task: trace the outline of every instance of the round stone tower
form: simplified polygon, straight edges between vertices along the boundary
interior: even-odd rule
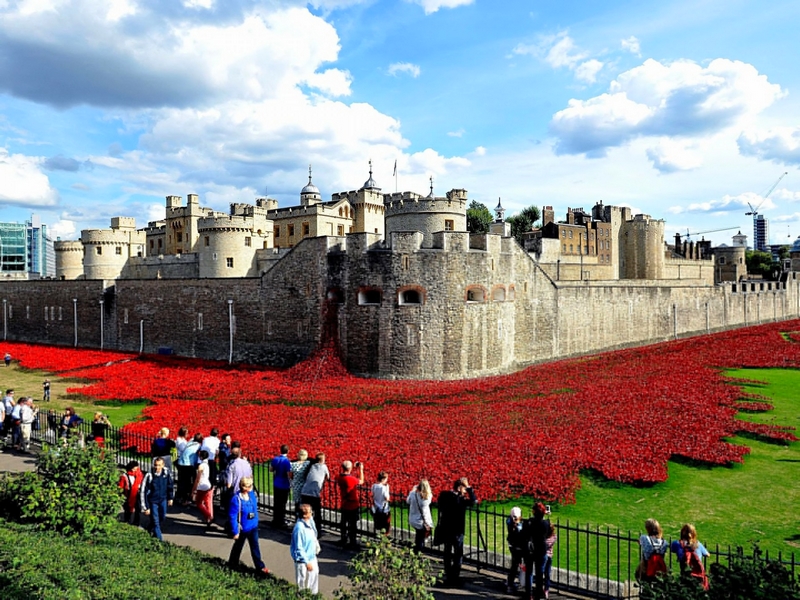
[[[109,280],[119,278],[130,256],[143,256],[145,243],[145,232],[135,230],[135,219],[128,217],[116,217],[111,219],[111,229],[99,230],[82,230],[81,235],[81,241],[84,247],[84,275],[86,279],[104,279]]]
[[[228,216],[203,218],[198,221],[199,238],[197,248],[199,264],[199,278],[253,277],[257,275],[256,250],[264,247],[268,231],[254,232],[252,221],[245,216]]]
[[[441,231],[467,231],[466,220],[467,198],[467,191],[462,189],[454,189],[448,192],[445,197],[436,197],[433,192],[432,179],[430,193],[426,197],[410,192],[388,194],[384,196],[386,237],[388,238],[392,232],[409,231],[419,231],[424,235],[423,246],[428,247],[432,246],[432,234]]]
[[[60,280],[74,280],[83,278],[83,266],[84,248],[81,240],[63,241],[54,241],[56,278]]]

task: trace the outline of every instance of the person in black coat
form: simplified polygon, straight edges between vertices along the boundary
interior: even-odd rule
[[[437,535],[444,545],[444,568],[445,576],[444,585],[458,588],[461,584],[460,575],[463,553],[466,513],[467,509],[476,504],[477,500],[473,490],[469,485],[466,477],[454,481],[453,490],[443,491],[438,497],[439,520],[437,527]]]
[[[526,597],[538,600],[545,599],[544,584],[544,569],[547,549],[546,542],[550,529],[549,521],[545,519],[548,510],[542,502],[534,504],[532,517],[525,522],[525,529],[528,546],[525,558],[526,568]],[[534,595],[531,595],[532,589],[532,580],[535,581]]]

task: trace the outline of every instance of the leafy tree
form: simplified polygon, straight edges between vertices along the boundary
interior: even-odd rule
[[[473,199],[467,210],[467,230],[471,233],[488,233],[490,225],[493,220],[493,217],[489,209],[483,204]]]
[[[352,589],[339,588],[334,595],[339,600],[432,600],[434,597],[428,588],[434,583],[430,562],[425,556],[415,553],[412,548],[393,546],[390,540],[383,535],[378,541],[368,543],[367,547],[350,562],[351,572],[349,576],[352,584]]]
[[[540,212],[537,206],[529,206],[517,214],[507,218],[506,221],[511,224],[511,233],[520,245],[523,245],[523,235],[532,229],[534,225],[540,218]]]
[[[37,473],[26,472],[0,479],[0,504],[10,519],[38,524],[44,528],[68,534],[86,534],[103,531],[115,520],[122,504],[122,496],[117,486],[118,474],[112,453],[91,444],[84,448],[75,440],[53,447],[45,447],[37,458]]]
[[[772,253],[760,251],[746,251],[746,264],[748,273],[754,275],[759,275],[766,279],[774,278],[780,271],[780,264],[773,262]]]

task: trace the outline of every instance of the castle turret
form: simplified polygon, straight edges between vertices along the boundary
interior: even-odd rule
[[[349,198],[354,214],[354,232],[361,232],[374,233],[383,236],[385,228],[385,216],[384,197],[379,186],[373,178],[372,161],[369,160],[369,178],[357,192]]]
[[[111,219],[111,228],[102,230],[82,230],[81,235],[81,242],[84,248],[83,271],[86,279],[99,279],[110,280],[119,278],[130,257],[140,257],[144,255],[145,243],[146,236],[144,231],[136,231],[135,226],[135,220],[130,217],[116,217]]]
[[[54,246],[56,263],[56,278],[60,280],[73,280],[83,278],[83,264],[84,248],[81,240],[65,241],[58,240],[54,242]]]
[[[321,202],[321,195],[319,190],[312,182],[312,172],[311,165],[309,165],[308,184],[301,190],[300,199],[301,206],[307,207]]]
[[[428,198],[412,192],[397,193],[384,195],[384,204],[386,208],[386,238],[393,232],[410,231],[419,231],[424,235],[423,246],[432,247],[432,233],[443,231],[466,231],[467,190],[454,189],[446,193],[446,197],[434,197],[432,188]]]

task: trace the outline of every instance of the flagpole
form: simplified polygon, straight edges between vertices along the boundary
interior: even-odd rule
[[[397,171],[397,160],[395,160],[394,168],[395,184],[395,191],[397,194],[398,190]]]

